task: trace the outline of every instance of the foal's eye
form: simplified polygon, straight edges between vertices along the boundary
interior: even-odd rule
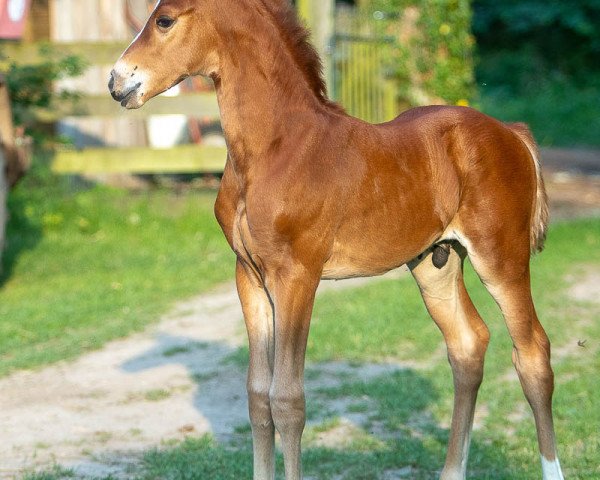
[[[170,28],[171,27],[172,27],[175,22],[175,19],[165,16],[160,16],[156,21],[157,26],[161,29],[165,30]]]

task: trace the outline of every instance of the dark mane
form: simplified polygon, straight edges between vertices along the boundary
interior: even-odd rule
[[[327,97],[327,88],[323,73],[323,67],[322,62],[316,50],[309,40],[310,36],[309,30],[302,25],[292,4],[286,0],[274,2],[270,0],[261,0],[265,7],[272,16],[290,54],[301,71],[311,90],[322,104],[338,110],[343,111],[341,107]]]

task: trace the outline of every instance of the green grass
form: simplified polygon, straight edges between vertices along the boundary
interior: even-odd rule
[[[430,366],[420,370],[406,369],[375,379],[346,378],[341,386],[322,389],[316,398],[308,398],[309,417],[313,420],[334,400],[350,399],[348,413],[358,410],[367,415],[363,442],[340,451],[311,446],[310,436],[338,423],[330,419],[309,428],[304,456],[305,475],[321,479],[379,479],[387,472],[403,472],[410,479],[436,479],[443,463],[448,437],[448,428],[452,405],[452,379],[445,357],[439,354],[441,335],[427,315],[411,278],[398,281],[384,281],[354,290],[328,293],[317,300],[308,353],[312,377],[319,361],[343,360],[357,364],[364,362],[418,360]],[[554,359],[557,382],[555,413],[562,462],[567,478],[586,479],[600,476],[597,459],[600,451],[600,413],[595,401],[596,392],[600,391],[600,379],[597,374],[600,363],[598,343],[600,324],[594,321],[600,314],[598,305],[578,303],[567,298],[567,275],[600,268],[600,219],[558,224],[552,228],[546,251],[533,260],[533,287],[538,310],[557,351],[568,345],[574,346],[572,355]],[[486,362],[486,375],[478,405],[486,414],[474,436],[469,465],[469,479],[536,479],[540,477],[533,419],[518,383],[510,379],[512,346],[498,310],[469,267],[466,279],[476,305],[490,326],[492,339]],[[156,451],[145,458],[140,479],[160,478],[177,479],[250,477],[251,448],[248,442],[236,446],[215,444],[206,438],[163,452]],[[381,433],[384,442],[376,443],[370,435],[370,430]],[[202,477],[210,466],[216,467],[214,477]],[[587,348],[575,347],[579,339],[589,339]],[[188,467],[186,462],[193,462],[194,468]],[[351,406],[361,404],[360,410]]]
[[[86,351],[100,347],[109,340],[129,334],[156,320],[178,300],[191,296],[233,277],[234,260],[212,213],[215,196],[214,191],[193,191],[178,193],[161,190],[134,193],[102,187],[84,188],[61,178],[51,176],[38,166],[11,194],[9,201],[11,216],[8,228],[8,247],[4,254],[0,293],[0,377],[16,369],[30,368],[77,356]]]
[[[382,281],[350,291],[328,292],[317,301],[308,354],[310,379],[319,379],[318,362],[341,360],[357,366],[367,362],[417,360],[425,366],[419,369],[407,368],[375,378],[364,379],[348,374],[342,376],[340,385],[324,387],[307,399],[309,420],[303,457],[305,475],[322,480],[341,478],[345,480],[376,479],[399,472],[411,479],[437,480],[445,455],[452,404],[452,378],[444,355],[440,355],[441,336],[426,313],[412,279],[406,278],[399,281]],[[555,417],[562,462],[566,477],[572,479],[600,478],[598,459],[600,448],[600,411],[597,404],[597,393],[600,389],[599,367],[600,307],[596,304],[574,301],[567,297],[568,276],[600,268],[600,218],[558,224],[552,227],[546,251],[533,260],[533,290],[539,314],[557,352],[571,345],[571,354],[553,358],[557,381],[555,400]],[[511,379],[511,344],[500,314],[469,267],[466,279],[474,301],[492,331],[492,340],[486,361],[486,372],[478,403],[483,416],[474,435],[469,463],[469,478],[502,480],[541,478],[533,420],[517,380]],[[180,445],[149,451],[130,478],[137,480],[155,480],[234,479],[251,477],[252,457],[249,431],[246,426],[240,429],[232,443],[220,444],[207,437],[187,440]],[[348,414],[360,413],[365,419],[344,449],[319,448],[314,440],[319,434],[338,427],[341,421],[328,413],[328,405],[345,400]],[[71,472],[61,473],[26,478],[56,480],[69,477]],[[278,456],[278,478],[282,478],[282,458]],[[577,341],[587,339],[586,348],[576,347]],[[242,363],[243,356],[240,352],[233,361]]]
[[[75,473],[71,470],[65,469],[56,465],[55,467],[48,471],[44,472],[35,472],[26,474],[23,476],[23,480],[58,480],[71,479],[75,477]]]

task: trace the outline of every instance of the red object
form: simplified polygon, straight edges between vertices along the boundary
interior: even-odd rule
[[[29,10],[31,0],[0,0],[0,38],[5,39],[18,39],[22,37],[26,18]]]

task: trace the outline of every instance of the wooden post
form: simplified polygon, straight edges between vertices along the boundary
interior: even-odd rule
[[[7,88],[4,77],[1,73],[0,76],[0,146],[4,148],[14,148],[14,129],[12,120],[11,107]]]
[[[1,261],[5,243],[5,231],[7,219],[7,199],[8,187],[5,175],[5,168],[4,155],[2,149],[0,149],[0,273],[2,270],[2,265]]]
[[[332,66],[331,57],[329,49],[334,30],[335,0],[298,0],[297,6],[300,17],[304,20],[311,32],[311,40],[315,46],[322,60],[328,85],[331,86],[332,70]]]
[[[3,155],[3,163],[1,167],[3,176],[3,180],[7,182],[9,187],[14,186],[26,172],[29,168],[30,164],[31,150],[31,138],[22,136],[17,140],[15,136],[15,131],[12,119],[12,112],[8,90],[4,78],[0,73],[0,149]]]
[[[7,218],[7,201],[8,185],[6,179],[6,163],[3,145],[5,131],[2,124],[2,117],[6,117],[6,113],[10,119],[11,112],[9,108],[8,97],[3,77],[0,73],[0,260],[1,260],[5,242],[5,230]],[[2,265],[0,261],[0,272],[2,268]],[[12,118],[10,124],[12,127]]]

